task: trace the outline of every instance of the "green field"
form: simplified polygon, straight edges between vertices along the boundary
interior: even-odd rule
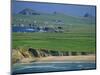
[[[37,26],[43,26],[41,27],[45,26],[52,27],[54,28],[59,26],[63,27],[64,32],[63,33],[47,32],[45,33],[41,32],[25,33],[20,33],[12,32],[12,48],[30,48],[28,47],[37,48],[42,48],[50,50],[61,50],[78,51],[84,51],[95,52],[96,44],[96,40],[95,42],[96,38],[95,33],[96,35],[95,28],[95,20],[90,18],[79,17],[66,15],[62,14],[46,14],[36,15],[32,15],[30,16],[17,14],[13,16],[12,24],[14,25],[15,23],[15,25],[22,24],[26,25],[26,26],[30,24],[34,24],[34,20],[35,22],[36,20]],[[56,20],[60,20],[65,24],[60,25],[56,23]],[[49,23],[45,25],[45,22],[47,22]]]
[[[37,48],[44,48],[50,50],[62,50],[77,51],[75,50],[80,51],[84,51],[95,52],[95,33],[41,33],[37,32],[35,33],[12,33],[12,47],[15,48],[30,48],[28,47]]]

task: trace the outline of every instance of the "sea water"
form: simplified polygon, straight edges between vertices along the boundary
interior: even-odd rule
[[[14,66],[13,65],[12,72],[13,75],[17,74],[21,74],[36,73],[50,72],[54,72],[67,71],[72,71],[83,70],[87,70],[96,69],[96,63],[92,62],[90,63],[86,62],[84,63],[80,62],[76,63],[62,62],[58,63],[58,62],[53,63],[49,62],[51,63],[48,63],[44,62],[46,63],[40,62],[41,63],[37,63],[25,64],[18,64]]]

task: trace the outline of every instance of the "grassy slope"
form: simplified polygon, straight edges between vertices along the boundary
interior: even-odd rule
[[[48,21],[49,24],[48,25],[55,25],[55,23],[53,22],[53,20],[62,20],[65,24],[64,26],[70,25],[71,24],[71,25],[88,25],[88,24],[91,24],[91,22],[90,19],[87,18],[82,18],[82,17],[73,17],[73,16],[64,15],[64,14],[45,14],[45,15],[33,15],[33,16],[27,16],[27,15],[19,15],[19,14],[16,15],[15,16],[13,16],[13,21],[12,21],[13,23],[18,24],[21,23],[21,24],[28,24],[31,23],[31,24],[34,23],[34,20],[36,20],[38,25],[44,25],[44,23],[45,21]],[[24,19],[24,20],[23,19]],[[23,21],[22,21],[23,20]],[[93,21],[92,22],[93,22]]]
[[[58,19],[64,20],[62,21],[66,24],[62,25],[63,26],[65,31],[69,30],[69,32],[61,33],[13,33],[12,36],[13,37],[12,42],[12,46],[13,48],[24,47],[29,48],[27,47],[39,48],[43,48],[57,50],[70,50],[74,51],[72,50],[83,51],[81,50],[86,51],[95,51],[95,24],[90,22],[90,20],[78,17],[75,17],[62,15],[58,14],[60,15],[55,14],[57,15],[49,15],[51,14],[47,15],[33,16],[28,16],[18,15],[12,19],[15,20],[12,22],[17,24],[20,23],[26,24],[26,25],[30,23],[33,23],[34,20],[37,20],[38,21],[38,25],[43,24],[41,25],[45,25],[43,23],[44,21],[48,21],[50,23],[47,25],[51,26],[49,25],[58,26],[56,25],[51,21],[54,20]],[[24,21],[20,21],[19,22],[20,18],[26,20]]]

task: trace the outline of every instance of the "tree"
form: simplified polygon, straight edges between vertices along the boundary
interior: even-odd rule
[[[56,10],[54,13],[55,14],[57,14]]]
[[[90,14],[86,13],[85,12],[84,17],[89,17],[89,15]]]
[[[58,27],[58,29],[64,29],[62,27]]]

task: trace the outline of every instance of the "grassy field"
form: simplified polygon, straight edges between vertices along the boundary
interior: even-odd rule
[[[95,52],[96,43],[95,38],[96,40],[95,35],[95,20],[91,18],[78,17],[72,16],[61,14],[50,14],[36,15],[30,16],[17,14],[13,16],[12,24],[19,25],[17,24],[22,24],[26,25],[26,26],[30,24],[34,24],[34,21],[38,21],[36,22],[38,26],[48,26],[50,26],[48,27],[53,26],[53,28],[60,26],[63,27],[64,33],[53,33],[55,32],[48,33],[50,32],[44,33],[39,32],[27,33],[18,33],[12,32],[12,48],[30,48],[28,47],[37,48],[44,48],[50,50],[64,50],[77,51],[75,50],[80,51],[84,51]],[[55,24],[57,20],[61,20],[64,24],[60,25],[59,24]],[[44,22],[48,22],[48,24],[46,25],[44,23]]]
[[[75,32],[71,33],[44,33],[37,32],[33,33],[12,33],[12,47],[15,48],[30,48],[28,47],[37,48],[44,48],[50,50],[61,50],[76,51],[84,51],[95,52],[95,33],[73,33]]]
[[[34,21],[36,21],[36,24],[39,26],[45,26],[44,22],[45,23],[46,22],[48,22],[48,25],[47,23],[46,26],[51,26],[55,27],[59,26],[59,23],[58,25],[56,21],[59,20],[61,20],[62,23],[65,23],[60,26],[62,26],[66,28],[66,27],[70,28],[72,26],[78,26],[87,25],[85,26],[93,24],[94,25],[95,24],[95,20],[91,18],[87,18],[81,17],[72,16],[61,14],[52,14],[38,15],[31,15],[31,16],[16,14],[18,15],[14,15],[12,20],[12,24],[17,24],[15,25],[19,24],[23,24],[27,26],[29,24],[34,24]]]

